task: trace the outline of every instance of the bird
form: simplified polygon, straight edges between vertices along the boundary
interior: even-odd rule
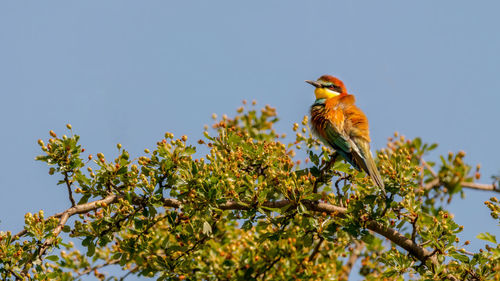
[[[369,126],[367,117],[355,104],[355,99],[354,95],[348,94],[347,90],[343,82],[339,79],[330,75],[324,75],[315,81],[308,80],[304,81],[315,87],[315,95],[316,99],[310,109],[311,121],[313,131],[318,138],[325,144],[331,147],[358,171],[363,171],[367,173],[375,184],[381,189],[383,194],[386,194],[383,180],[378,170],[374,161],[370,146]]]

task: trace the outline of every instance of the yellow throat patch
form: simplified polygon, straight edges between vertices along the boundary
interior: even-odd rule
[[[341,94],[337,92],[329,89],[327,88],[317,88],[316,87],[315,92],[316,99],[328,99],[339,95]]]

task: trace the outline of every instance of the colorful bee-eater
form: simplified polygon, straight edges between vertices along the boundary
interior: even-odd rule
[[[306,82],[316,87],[315,92],[316,99],[310,110],[311,116],[311,121],[314,131],[322,142],[330,146],[357,170],[363,170],[371,177],[375,184],[381,188],[385,195],[384,185],[383,181],[375,164],[369,145],[370,141],[368,120],[365,115],[359,108],[355,106],[355,99],[353,95],[348,94],[343,82],[335,77],[328,75],[323,75],[316,81],[312,81],[306,80]]]

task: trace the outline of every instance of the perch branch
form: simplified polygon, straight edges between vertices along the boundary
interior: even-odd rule
[[[438,264],[437,258],[429,251],[395,230],[385,226],[375,221],[369,221],[365,223],[367,228],[385,237],[394,243],[407,251],[412,255],[424,263],[429,260],[434,266]],[[110,195],[102,199],[72,207],[63,212],[54,215],[49,218],[60,218],[59,225],[53,230],[53,236],[44,242],[41,247],[38,255],[42,256],[47,249],[52,245],[66,223],[68,218],[76,214],[82,214],[100,208],[102,203],[110,204],[116,202],[120,196],[116,195]],[[342,217],[347,214],[347,209],[342,207],[320,202],[307,200],[300,202],[308,209],[312,211],[325,212],[335,216]],[[256,207],[238,202],[229,201],[217,206],[223,210],[248,210]],[[288,200],[280,200],[271,202],[264,202],[261,206],[273,208],[281,208],[290,205],[294,205],[298,203]],[[175,199],[168,198],[164,200],[164,206],[178,208],[182,205],[182,201]],[[16,239],[26,234],[26,229],[13,236]]]

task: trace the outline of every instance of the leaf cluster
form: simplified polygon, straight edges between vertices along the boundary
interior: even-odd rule
[[[205,131],[202,139],[191,145],[186,135],[176,139],[172,133],[166,133],[153,149],[144,149],[144,155],[134,158],[118,143],[118,157],[109,160],[101,153],[85,156],[77,135],[64,136],[59,138],[53,131],[47,145],[39,139],[43,154],[36,159],[49,164],[49,174],[60,177],[58,184],[66,186],[71,208],[47,218],[42,212],[26,214],[24,230],[14,236],[9,232],[0,232],[0,275],[2,279],[73,280],[91,274],[102,280],[107,278],[118,280],[119,276],[106,276],[101,270],[110,265],[120,265],[126,276],[131,274],[163,280],[302,280],[347,279],[355,261],[361,259],[360,273],[368,280],[399,280],[404,277],[414,279],[491,280],[500,277],[500,249],[495,236],[485,233],[477,236],[494,244],[474,254],[465,250],[470,241],[460,242],[458,235],[463,229],[440,202],[449,202],[456,193],[463,193],[463,183],[478,180],[479,166],[471,176],[472,168],[464,162],[465,153],[461,152],[442,157],[440,166],[423,158],[437,146],[423,143],[419,138],[408,140],[397,134],[388,141],[387,147],[377,152],[378,164],[388,192],[386,198],[365,174],[354,169],[313,137],[306,118],[293,125],[294,141],[286,143],[287,136],[277,134],[273,127],[278,120],[275,108],[268,106],[259,111],[252,107],[245,106],[237,110],[235,118],[225,116],[215,121],[212,132]],[[486,203],[493,219],[498,220],[500,208],[496,197]]]

